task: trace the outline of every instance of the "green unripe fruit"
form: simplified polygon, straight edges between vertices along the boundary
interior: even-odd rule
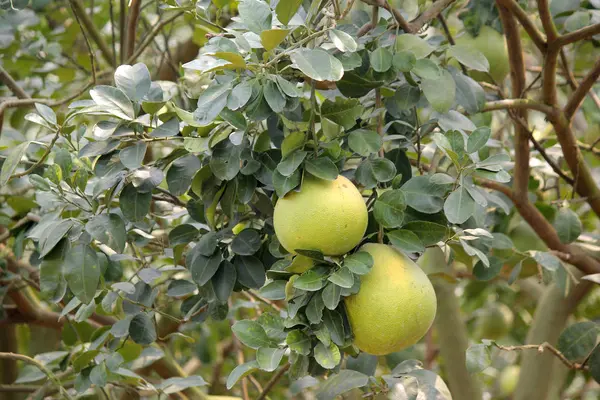
[[[483,26],[480,31],[478,36],[474,37],[466,33],[456,39],[457,45],[464,45],[479,51],[487,58],[490,66],[490,74],[498,84],[502,83],[509,73],[510,68],[508,58],[508,54],[504,36],[494,29],[488,26]],[[478,71],[471,71],[470,74],[472,78],[476,80],[489,82],[490,80],[486,73]]]
[[[361,247],[359,251],[366,251],[374,258],[374,264],[370,272],[361,277],[361,286],[359,292],[345,299],[345,305],[354,336],[354,344],[362,351],[375,355],[385,355],[402,350],[418,342],[429,329],[435,317],[437,306],[435,291],[426,274],[411,260],[405,255],[392,247],[382,244],[368,243]]]
[[[500,373],[498,377],[498,386],[500,397],[504,398],[512,395],[516,388],[518,382],[520,371],[520,367],[517,365],[512,365],[503,369]]]
[[[494,305],[484,310],[476,321],[476,325],[475,338],[497,340],[507,335],[511,330],[513,322],[513,312],[505,304],[494,304]]]

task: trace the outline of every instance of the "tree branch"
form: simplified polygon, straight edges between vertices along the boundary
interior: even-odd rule
[[[74,12],[80,20],[82,24],[85,28],[89,34],[100,50],[104,59],[109,65],[113,65],[113,59],[112,54],[108,46],[96,28],[91,18],[85,11],[84,7],[80,1],[81,0],[69,0],[72,6]]]
[[[561,47],[575,42],[583,40],[595,35],[600,34],[600,24],[595,24],[577,30],[561,36],[556,39],[556,44]]]
[[[512,93],[513,97],[521,97],[526,85],[524,64],[522,47],[517,24],[513,14],[497,0],[500,17],[506,36],[511,74]],[[528,201],[529,165],[529,160],[530,156],[528,130],[519,123],[515,123],[515,138],[514,142],[515,148],[515,162],[514,185],[515,195],[520,201],[524,202]],[[514,112],[517,117],[527,121],[527,113],[525,108],[517,108]],[[526,99],[517,101],[517,104],[525,105],[529,103]]]
[[[141,44],[137,47],[135,51],[127,60],[126,64],[133,64],[137,59],[143,52],[153,41],[156,36],[160,33],[164,26],[165,26],[184,14],[184,12],[177,12],[168,18],[158,23],[146,36],[143,40]]]
[[[538,49],[543,53],[546,51],[546,41],[541,32],[537,28],[533,22],[528,16],[527,14],[515,0],[498,0],[498,3],[505,7],[506,9],[510,10],[520,23],[528,34]]]
[[[434,2],[432,6],[415,19],[410,22],[409,26],[411,30],[410,32],[416,32],[420,31],[423,26],[435,18],[446,8],[456,0],[439,0]]]
[[[29,99],[31,98],[19,85],[5,69],[0,65],[0,81],[4,83],[19,99]]]
[[[257,400],[264,400],[267,396],[270,391],[277,383],[282,377],[285,373],[290,367],[291,366],[289,363],[281,367],[278,371],[267,383],[265,387],[258,397],[257,396]]]
[[[583,101],[588,92],[592,89],[594,85],[600,76],[600,58],[594,66],[588,73],[578,86],[572,94],[564,108],[564,113],[567,120],[571,120]]]
[[[550,224],[539,210],[526,199],[521,201],[519,199],[511,188],[502,184],[492,181],[478,178],[476,181],[479,185],[502,193],[512,200],[518,212],[534,230],[551,250],[555,250],[570,255],[570,263],[585,273],[590,274],[600,272],[600,262],[592,257],[588,256],[583,250],[576,246],[562,243],[554,227]]]
[[[555,112],[553,108],[547,105],[528,99],[504,99],[502,100],[492,101],[485,104],[483,108],[480,112],[492,111],[494,110],[517,109],[521,110],[525,109],[529,109],[539,111],[545,114],[551,114]]]
[[[130,4],[129,11],[125,44],[125,49],[128,59],[132,56],[135,48],[136,32],[142,0],[131,0]]]
[[[494,343],[495,346],[500,349],[506,351],[514,351],[529,350],[534,349],[538,351],[538,353],[542,353],[546,350],[548,350],[554,355],[566,366],[571,369],[575,369],[577,370],[585,368],[584,365],[577,363],[573,363],[566,358],[559,350],[548,342],[543,343],[538,345],[537,344],[533,344],[514,346],[504,346]]]
[[[555,25],[554,24],[550,10],[548,0],[537,0],[538,8],[542,24],[549,42],[553,42],[559,36]]]

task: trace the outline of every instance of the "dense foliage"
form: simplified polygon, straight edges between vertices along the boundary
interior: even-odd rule
[[[0,398],[88,397],[205,399],[218,394],[248,399],[332,398],[481,399],[597,398],[600,394],[600,329],[599,174],[600,70],[600,1],[439,1],[327,0],[158,1],[0,0],[0,293],[4,306],[0,314]],[[386,243],[417,261],[435,286],[438,308],[434,326],[416,346],[380,357],[359,352],[344,301],[361,291],[361,280],[373,269],[373,256],[357,248],[368,242]],[[360,244],[341,256],[308,249],[284,249],[274,232],[274,210],[279,199],[301,190],[309,179],[333,180],[343,174],[361,191],[369,213],[367,230]],[[316,240],[325,243],[333,235],[311,219]]]

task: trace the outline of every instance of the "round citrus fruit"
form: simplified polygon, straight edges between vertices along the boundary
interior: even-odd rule
[[[520,369],[519,365],[510,365],[503,369],[500,373],[498,379],[498,386],[500,394],[502,398],[512,395],[516,388],[519,379]]]
[[[510,332],[513,322],[513,313],[510,308],[503,304],[495,304],[484,310],[476,321],[476,328],[475,337],[482,339],[487,339],[496,340],[500,339]]]
[[[497,83],[502,83],[509,72],[509,65],[507,48],[505,42],[504,36],[494,29],[488,26],[483,26],[479,32],[478,36],[474,37],[468,33],[466,33],[455,40],[457,44],[467,46],[475,49],[482,53],[487,58],[490,67],[489,71],[491,75]],[[476,80],[485,81],[490,81],[486,73],[478,71],[471,71],[471,77]]]
[[[354,248],[362,239],[368,223],[368,214],[366,206],[361,194],[353,184],[346,178],[340,175],[333,181],[324,180],[306,175],[299,192],[291,192],[277,201],[274,212],[274,224],[275,232],[280,243],[286,250],[293,254],[298,249],[319,251],[325,255],[342,255]]]
[[[358,293],[345,299],[347,312],[354,336],[354,344],[362,351],[375,355],[384,355],[404,349],[418,342],[425,334],[433,323],[437,308],[436,297],[433,287],[425,273],[408,257],[390,246],[372,243],[363,245],[360,250],[368,252],[375,260],[371,271],[362,277],[360,289]]]

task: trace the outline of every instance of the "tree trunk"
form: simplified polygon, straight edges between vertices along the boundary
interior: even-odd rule
[[[466,351],[469,344],[467,330],[461,315],[459,303],[454,293],[454,285],[444,282],[436,282],[434,285],[436,293],[438,307],[435,322],[435,327],[440,348],[440,355],[444,361],[444,371],[446,380],[453,398],[459,400],[482,400],[482,390],[476,376],[470,374],[466,368]]]

